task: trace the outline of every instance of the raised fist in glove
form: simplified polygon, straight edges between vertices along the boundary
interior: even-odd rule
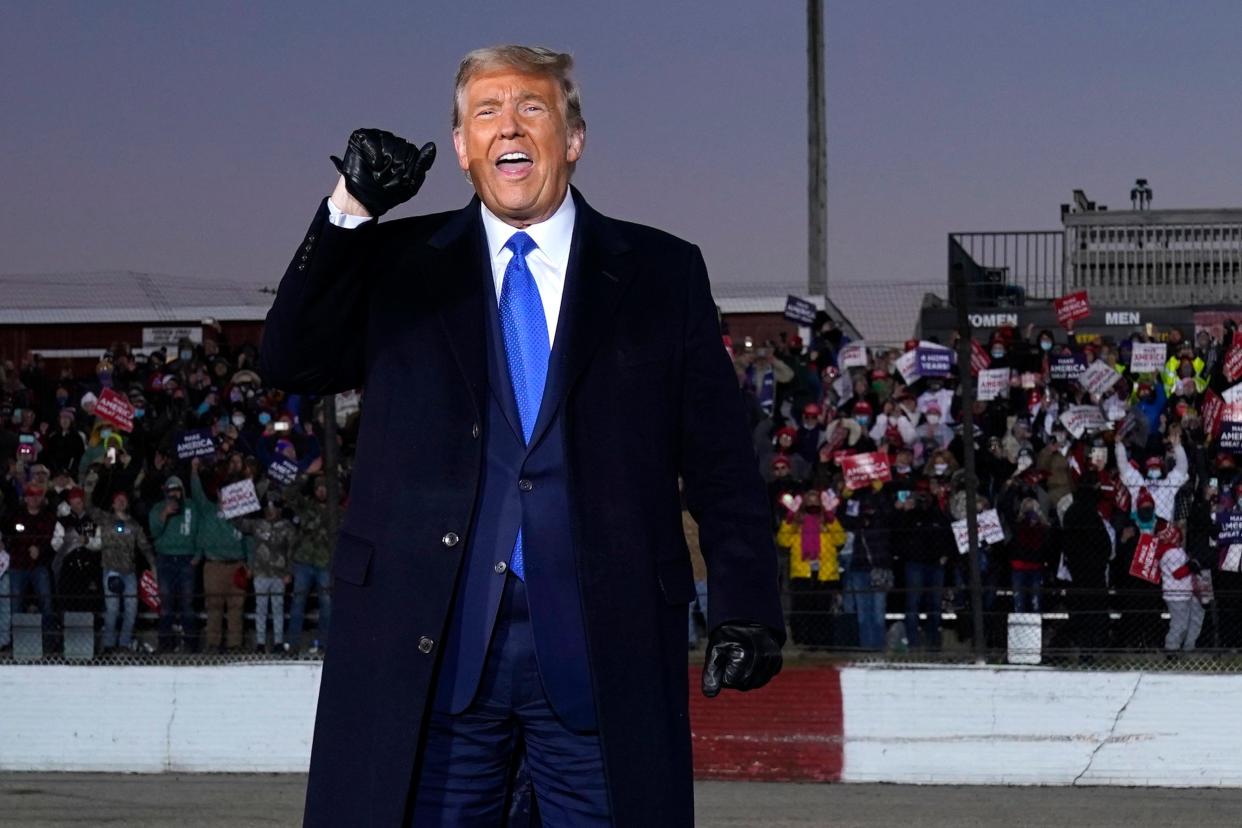
[[[724,687],[745,691],[761,687],[779,672],[783,664],[780,645],[770,629],[760,624],[726,623],[713,630],[709,637],[701,685],[703,695],[714,698]]]
[[[344,178],[346,189],[372,216],[378,217],[411,198],[418,192],[434,160],[436,151],[434,143],[428,142],[421,149],[392,133],[377,129],[358,129],[351,133],[343,159],[332,155],[331,160]]]

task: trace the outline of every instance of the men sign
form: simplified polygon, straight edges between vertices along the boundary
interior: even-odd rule
[[[891,469],[887,453],[880,451],[848,455],[842,458],[842,468],[844,473],[846,486],[851,489],[856,490],[862,489],[874,481],[886,482],[891,480]]]
[[[126,432],[132,432],[133,428],[134,407],[126,398],[110,388],[104,388],[101,392],[95,406],[95,414],[102,419],[110,423],[120,430]]]

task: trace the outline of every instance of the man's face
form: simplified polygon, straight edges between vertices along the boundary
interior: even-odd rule
[[[452,133],[460,168],[467,172],[481,200],[497,217],[518,228],[548,219],[560,205],[567,192],[572,164],[580,158],[585,135],[582,129],[570,130],[565,120],[565,106],[558,83],[552,77],[502,68],[474,76],[464,88],[460,124]]]

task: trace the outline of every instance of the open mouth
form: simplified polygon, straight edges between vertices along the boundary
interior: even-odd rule
[[[504,177],[521,177],[528,173],[533,166],[533,163],[527,154],[519,151],[504,153],[496,161],[496,167]]]

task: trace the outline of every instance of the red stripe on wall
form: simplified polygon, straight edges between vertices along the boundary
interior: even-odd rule
[[[690,714],[696,779],[740,779],[775,781],[838,781],[843,768],[843,716],[839,671],[829,666],[787,668],[761,690],[740,693],[727,690],[715,699],[706,699],[699,690],[701,667],[691,667]]]

